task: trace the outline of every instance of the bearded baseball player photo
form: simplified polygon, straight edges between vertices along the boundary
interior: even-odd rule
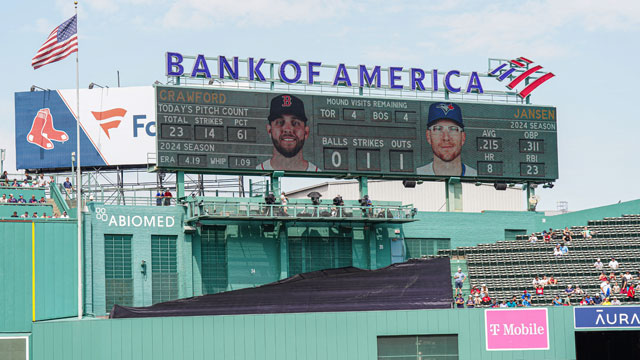
[[[308,125],[308,119],[305,113],[304,104],[300,98],[287,94],[283,94],[271,99],[270,112],[268,117],[267,132],[271,137],[273,144],[273,152],[271,158],[257,165],[257,169],[262,170],[282,170],[319,172],[318,167],[304,158],[303,153],[303,149],[305,142],[309,137],[310,129]]]
[[[435,103],[430,105],[429,109],[426,136],[426,140],[430,144],[434,156],[432,162],[416,169],[418,175],[468,176],[477,176],[477,171],[471,167],[463,163],[461,157],[461,151],[466,139],[461,108],[457,104],[451,103]]]

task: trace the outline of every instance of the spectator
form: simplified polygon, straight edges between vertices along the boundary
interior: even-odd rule
[[[64,211],[61,217],[62,218],[69,218],[69,217],[66,211]]]
[[[455,303],[457,308],[464,308],[464,300],[462,296],[462,294],[457,294],[456,298],[455,299]]]
[[[20,185],[20,187],[28,188],[31,187],[31,184],[29,180],[25,179]]]
[[[601,297],[605,298],[609,297],[611,294],[611,288],[608,280],[604,280],[600,285],[601,291],[603,296]]]
[[[53,218],[60,218],[60,215],[56,212],[55,214],[54,212]]]
[[[480,294],[476,294],[473,299],[474,306],[477,307],[481,305],[482,304],[482,300],[479,295]]]
[[[530,301],[531,299],[531,295],[526,291],[528,290],[524,290],[524,291],[521,297],[522,300],[528,300]]]
[[[549,285],[549,279],[545,276],[547,275],[543,275],[542,280],[541,278],[540,283],[543,287]]]
[[[627,291],[627,298],[630,302],[631,301],[635,300],[635,288],[633,284],[629,284]]]
[[[593,303],[595,305],[600,305],[602,301],[601,295],[598,293],[592,297]]]
[[[589,295],[587,294],[585,297],[585,299],[587,303],[587,305],[595,305],[593,298]]]
[[[35,195],[32,195],[31,199],[29,199],[29,203],[31,204],[35,204],[39,202],[38,201],[35,197]]]
[[[559,296],[560,295],[556,295],[552,301],[552,306],[563,306],[562,298],[561,300]]]
[[[529,242],[532,243],[536,243],[537,239],[537,236],[533,233],[532,233],[529,238]]]
[[[477,285],[473,285],[470,291],[471,296],[472,295],[476,294],[480,294],[480,290]]]
[[[550,243],[551,239],[551,235],[545,229],[542,233],[543,239],[545,243]]]
[[[17,179],[14,179],[11,184],[12,187],[19,187],[19,185],[17,181]]]
[[[557,285],[558,283],[558,281],[552,276],[554,275],[550,275],[549,279],[548,280],[548,284],[551,285]]]
[[[562,239],[563,241],[567,241],[571,242],[572,240],[573,233],[570,231],[568,227],[564,227],[566,228],[562,231]]]
[[[579,287],[581,286],[576,285],[576,287],[574,291],[574,294],[577,296],[584,296],[584,291]]]
[[[39,217],[37,213],[38,212],[34,212],[32,216],[34,218],[38,218]]]
[[[565,299],[563,305],[565,306],[569,306],[573,305],[571,304],[569,296],[565,297]]]
[[[28,218],[29,216],[28,212],[26,210],[24,214],[19,217],[21,218]]]
[[[482,298],[482,303],[483,305],[487,305],[491,304],[492,300],[491,299],[488,294],[489,293],[485,293],[483,297]],[[494,302],[495,302],[495,298],[493,301]]]
[[[602,262],[601,263],[600,258],[598,258],[594,264],[594,266],[596,270],[601,271],[603,270],[603,266],[604,266]]]
[[[8,198],[7,200],[6,194],[3,194],[1,198],[0,199],[0,203],[8,203]]]
[[[613,300],[611,301],[611,305],[621,305],[621,304],[620,300],[616,297],[613,297]]]
[[[5,171],[1,174],[3,175],[0,175],[0,180],[4,180],[4,181],[8,180],[8,175],[7,171]]]
[[[548,233],[550,237],[550,240],[554,240],[556,236],[556,235],[553,229],[549,228]]]
[[[508,306],[506,301],[504,300],[500,303],[499,307],[502,308],[507,308]]]
[[[12,215],[10,216],[13,218],[17,218],[19,217],[17,213],[17,211],[14,211]]]
[[[582,235],[584,239],[592,239],[592,235],[590,230],[585,226],[582,232]]]
[[[487,295],[488,297],[489,293],[488,289],[486,285],[487,284],[482,284],[481,287],[481,291],[480,293],[482,298],[484,293],[486,295]]]
[[[613,294],[619,294],[621,290],[621,289],[617,282],[613,282],[612,290]]]
[[[539,277],[537,276],[536,276],[533,281],[532,283],[534,288],[536,288],[541,285],[541,281]]]
[[[48,182],[49,186],[51,184],[55,184],[55,178],[52,176],[51,175]]]
[[[517,306],[517,301],[515,296],[513,296],[511,300],[507,302],[507,307],[512,308],[518,307]]]
[[[286,196],[285,192],[281,192],[280,200],[281,202],[282,210],[285,216],[288,215],[288,210],[287,208],[288,200]]]
[[[17,203],[22,204],[27,204],[26,199],[24,199],[22,194],[20,194],[18,199],[17,202]]]
[[[71,182],[70,181],[69,177],[66,177],[65,181],[63,184],[63,186],[67,194],[70,194],[73,190],[73,186]]]
[[[609,267],[610,268],[615,271],[618,270],[619,266],[619,264],[612,256],[611,260],[608,265]]]
[[[156,200],[156,205],[158,206],[162,206],[163,202],[164,192],[160,189],[159,188],[155,196]]]
[[[462,287],[464,282],[466,278],[466,274],[463,273],[461,268],[459,267],[457,272],[454,274],[453,279],[454,277],[455,289],[457,295],[459,293],[462,294]]]
[[[42,216],[42,218],[49,218],[49,215],[48,217],[45,211]]]
[[[500,306],[497,301],[496,299],[493,299],[491,303],[491,308],[499,308]]]
[[[611,305],[611,303],[608,297],[605,297],[602,303],[602,305]]]
[[[562,252],[560,245],[561,244],[557,244],[553,252],[554,256],[558,257],[563,255]]]
[[[615,272],[611,272],[609,276],[609,281],[612,282],[617,280],[617,278],[615,274]]]
[[[608,280],[608,279],[604,272],[600,272],[602,273],[599,276],[599,281],[603,281]]]
[[[575,290],[573,289],[571,284],[568,284],[565,290],[566,295],[569,296],[573,295],[575,292]]]
[[[544,289],[542,285],[538,285],[536,288],[536,295],[542,295],[544,294],[544,290],[542,289]]]
[[[530,307],[531,305],[531,303],[529,299],[523,299],[522,302],[522,306],[525,307]]]
[[[586,300],[586,296],[585,298],[584,295],[579,303],[580,306],[584,306],[588,305],[588,301]]]
[[[566,244],[566,243],[562,245],[561,250],[563,256],[568,254],[569,250]]]
[[[30,181],[33,179],[30,174],[26,171],[25,172],[25,180]]]
[[[168,188],[167,188],[164,194],[164,205],[166,206],[170,206],[171,204],[171,202],[172,194]]]
[[[13,194],[10,194],[9,197],[8,201],[6,202],[11,203],[18,203],[17,199],[13,197]]]
[[[46,201],[45,197],[41,197],[41,199],[37,202],[42,203],[46,203]]]
[[[47,182],[44,176],[44,174],[40,174],[38,178],[38,186],[41,187],[45,187],[47,186]]]

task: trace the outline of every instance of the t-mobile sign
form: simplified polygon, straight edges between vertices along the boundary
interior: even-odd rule
[[[486,348],[488,351],[497,350],[549,350],[549,342],[547,308],[541,309],[489,309],[485,310],[485,326]]]

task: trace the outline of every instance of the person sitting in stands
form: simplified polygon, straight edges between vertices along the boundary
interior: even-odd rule
[[[46,203],[46,201],[45,197],[41,197],[41,199],[37,202],[42,203]]]
[[[596,293],[593,298],[594,305],[600,305],[602,302],[602,298],[600,293]]]
[[[608,279],[610,282],[617,281],[617,277],[615,273],[616,272],[611,272],[609,276],[609,279]]]
[[[38,218],[39,217],[37,213],[38,212],[34,212],[32,216],[34,218]]]
[[[552,301],[552,306],[563,306],[562,298],[561,300],[559,296],[560,295],[556,295]]]
[[[544,289],[542,285],[538,285],[537,287],[536,285],[536,295],[542,295],[544,294],[544,290],[542,289]]]
[[[554,233],[553,229],[549,228],[548,233],[550,237],[550,240],[554,240],[556,236],[555,231]]]
[[[481,286],[480,295],[482,297],[484,297],[484,295],[489,295],[489,292],[487,287],[486,284],[482,284]]]
[[[601,305],[611,305],[611,303],[609,299],[609,297],[605,297],[604,300],[603,300]]]
[[[35,197],[35,195],[32,195],[31,199],[29,199],[29,203],[32,204],[38,203],[38,201]]]
[[[540,280],[540,285],[544,286],[542,287],[549,285],[549,279],[545,276],[547,275],[543,275],[543,276]]]
[[[20,185],[20,187],[28,188],[31,187],[31,184],[30,180],[25,179]]]
[[[574,292],[574,295],[579,296],[584,296],[584,291],[579,287],[581,286],[576,285]]]
[[[17,181],[17,179],[14,179],[11,184],[12,187],[19,187],[19,185]]]
[[[481,305],[482,303],[482,301],[479,295],[480,294],[475,294],[474,298],[473,299],[474,306],[477,307]]]
[[[12,218],[16,218],[19,217],[17,213],[17,211],[14,211],[12,215],[11,216]]]
[[[500,306],[497,301],[496,299],[493,299],[491,303],[491,308],[499,308]]]
[[[541,282],[538,276],[536,276],[532,282],[534,288],[537,288],[540,284],[541,286]]]
[[[522,302],[522,306],[524,307],[528,307],[532,306],[530,300],[528,299],[523,299]]]
[[[69,217],[66,211],[64,211],[61,217],[62,218],[69,218]]]
[[[569,250],[566,243],[562,245],[561,250],[563,256],[568,254]]]
[[[488,294],[489,293],[485,293],[483,297],[482,298],[482,304],[484,305],[488,305],[492,303],[492,301]],[[495,303],[495,300],[494,301]]]
[[[477,285],[475,285],[471,287],[470,294],[472,295],[481,293],[480,292],[480,290]]]
[[[562,252],[560,245],[561,244],[557,244],[553,252],[554,256],[558,257],[563,255]]]
[[[46,213],[47,212],[43,213],[42,218],[49,218],[49,215],[48,217]]]
[[[19,217],[21,218],[28,218],[29,216],[28,212],[26,210],[24,214]]]
[[[562,239],[563,241],[567,241],[571,242],[572,240],[573,233],[570,231],[568,227],[565,227],[565,228],[562,233]]]
[[[508,306],[506,301],[504,300],[500,303],[499,307],[502,308],[507,308]]]
[[[621,304],[620,300],[616,297],[613,297],[613,300],[611,301],[611,305],[621,305]]]
[[[584,295],[579,303],[580,306],[584,306],[588,305],[588,301],[586,300],[586,296],[585,298]]]
[[[635,288],[633,284],[629,284],[628,288],[627,289],[627,299],[628,301],[632,301],[635,300]]]
[[[593,298],[589,295],[587,294],[585,297],[585,299],[587,303],[587,305],[595,305]]]
[[[507,307],[512,308],[517,307],[517,301],[515,296],[513,296],[511,300],[507,302]]]
[[[619,264],[612,256],[611,260],[608,265],[609,267],[610,268],[615,271],[618,270],[619,266]]]
[[[55,214],[54,212],[53,218],[60,218],[60,215],[56,212]]]
[[[20,194],[18,199],[17,202],[18,203],[24,204],[28,203],[26,201],[26,199],[24,199],[22,194]]]
[[[598,258],[594,264],[594,266],[596,270],[601,271],[603,270],[603,266],[604,266],[602,262],[601,263],[600,258]]]
[[[592,235],[590,230],[585,226],[582,232],[582,235],[584,239],[592,239]]]
[[[545,229],[542,233],[543,239],[545,243],[549,243],[551,241],[551,237],[550,233],[548,233]]]
[[[8,173],[9,172],[5,171],[1,174],[3,175],[0,175],[0,180],[4,180],[4,181],[8,180]]]
[[[571,284],[568,284],[565,290],[565,294],[566,292],[567,296],[569,296],[573,295],[575,292],[575,290],[573,289]]]
[[[532,233],[529,238],[529,242],[532,243],[536,243],[537,239],[537,236],[533,233]]]
[[[557,285],[558,283],[558,281],[552,276],[554,275],[550,275],[549,279],[548,280],[548,284],[551,285]]]
[[[521,294],[521,299],[524,300],[529,300],[530,302],[531,298],[531,295],[526,291],[528,290],[524,290],[522,296]]]
[[[464,308],[464,300],[462,296],[462,294],[457,294],[456,298],[455,299],[455,303],[457,308]]]
[[[608,280],[608,279],[604,272],[600,272],[602,273],[600,274],[598,279],[602,282],[603,281]]]
[[[8,203],[8,198],[7,200],[6,194],[3,194],[1,198],[0,199],[0,203]]]

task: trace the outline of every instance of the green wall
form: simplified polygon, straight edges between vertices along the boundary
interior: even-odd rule
[[[550,335],[550,349],[531,351],[485,351],[484,310],[478,309],[345,312],[186,317],[103,320],[81,320],[38,322],[33,326],[33,360],[129,359],[133,360],[216,359],[276,359],[280,360],[319,359],[371,360],[377,357],[377,336],[447,334],[458,334],[459,358],[463,360],[504,359],[576,359],[572,308],[548,308]]]
[[[42,320],[68,317],[77,315],[77,250],[76,223],[71,220],[54,220],[37,219],[26,221],[0,221],[0,332],[31,332],[33,312],[32,303],[32,223],[35,236],[35,311],[36,320]]]
[[[618,217],[629,214],[640,214],[640,200],[635,200],[604,206],[579,211],[571,212],[564,214],[546,217],[544,228],[552,228],[557,229],[566,227],[587,225],[589,220],[599,220],[608,217]]]
[[[525,230],[529,233],[542,230],[543,213],[533,212],[486,211],[479,213],[437,212],[419,212],[416,217],[418,221],[410,223],[404,225],[404,236],[408,238],[451,238],[451,247],[472,246],[482,243],[493,243],[499,240],[505,240],[505,230]]]

